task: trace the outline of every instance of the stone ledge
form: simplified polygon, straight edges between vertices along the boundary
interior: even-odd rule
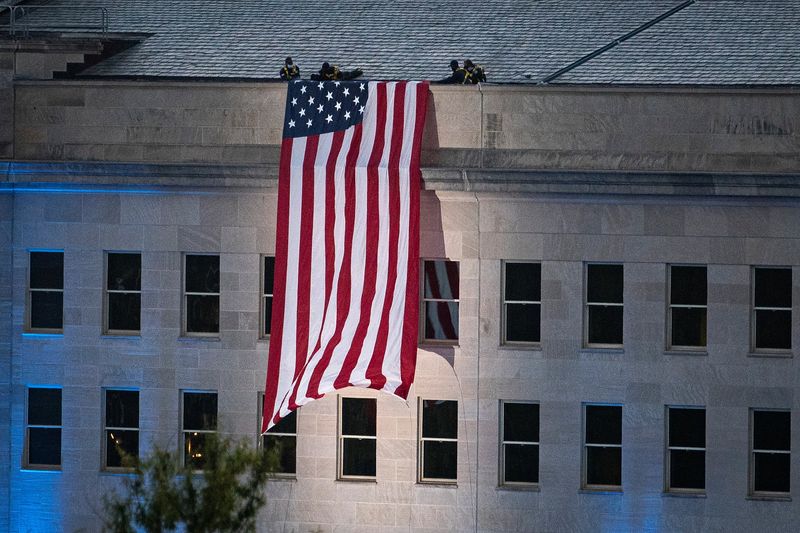
[[[422,168],[423,188],[427,190],[479,192],[585,194],[788,197],[800,197],[800,174],[773,175],[741,174],[655,173],[608,171],[571,171],[463,169]],[[157,164],[73,162],[11,162],[0,162],[0,187],[7,188],[29,185],[40,188],[43,184],[74,185],[94,185],[135,186],[275,188],[277,184],[278,166],[262,164],[245,165]]]

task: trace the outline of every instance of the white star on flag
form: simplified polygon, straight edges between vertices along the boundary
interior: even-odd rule
[[[332,115],[328,114],[330,115],[327,115],[326,119],[325,119],[328,123],[332,122],[333,118],[332,119]]]
[[[326,95],[326,98],[329,102],[333,97],[333,96],[332,92],[328,91]]]
[[[295,122],[294,120],[290,120],[288,124],[290,128],[294,127],[295,126]]]

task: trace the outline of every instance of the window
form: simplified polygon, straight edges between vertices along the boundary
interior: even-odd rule
[[[540,343],[541,304],[541,263],[507,262],[504,264],[503,335],[502,343]]]
[[[667,414],[666,488],[667,492],[703,492],[705,488],[705,409],[693,407],[667,407]]]
[[[754,351],[791,351],[792,315],[792,270],[788,268],[775,268],[755,267],[753,271],[753,280],[752,343]]]
[[[62,251],[31,251],[29,258],[28,318],[28,330],[33,331],[50,332],[59,333],[63,331],[63,298],[64,276],[64,255]]]
[[[217,392],[205,392],[183,391],[182,396],[182,423],[184,464],[191,465],[197,469],[202,469],[205,461],[203,454],[205,441],[208,434],[216,432],[217,426]]]
[[[363,478],[374,479],[376,474],[376,400],[368,398],[340,398],[339,435],[339,478]]]
[[[423,296],[422,301],[423,309],[422,313],[424,341],[439,341],[458,342],[459,310],[459,262],[442,260],[425,260],[423,274]]]
[[[272,308],[274,275],[274,264],[275,258],[270,256],[262,256],[262,281],[261,304],[261,327],[260,336],[264,338],[268,337],[271,332]]]
[[[62,390],[58,388],[50,388],[30,387],[28,393],[26,431],[26,441],[25,466],[33,468],[50,469],[58,469],[61,464],[62,403]]]
[[[583,473],[584,483],[584,488],[594,489],[621,490],[622,468],[622,407],[610,405],[585,405],[584,421],[585,427],[585,433],[583,461],[584,465]]]
[[[184,333],[188,335],[215,336],[219,333],[220,281],[219,256],[209,255],[187,255],[185,257],[185,267],[184,304],[185,308],[184,319]]]
[[[754,495],[767,495],[788,496],[790,489],[790,451],[791,429],[790,412],[777,410],[755,410],[751,410],[751,428],[752,432],[750,462],[750,492]]]
[[[420,436],[418,456],[419,464],[419,482],[455,483],[457,479],[457,401],[451,400],[420,400],[419,432]]]
[[[139,454],[139,392],[135,390],[107,389],[105,393],[105,412],[104,467],[108,469],[125,468],[131,466],[130,460],[138,458]]]
[[[112,334],[138,334],[140,330],[141,302],[141,253],[115,253],[109,252],[106,256],[106,282],[105,303],[106,315],[105,332]]]
[[[588,264],[586,268],[586,302],[584,320],[585,346],[615,347],[622,346],[623,342],[623,266],[611,264]]]
[[[500,461],[501,485],[530,485],[537,484],[539,479],[539,405],[534,403],[511,402],[501,401],[501,418],[500,422],[501,448]]]
[[[261,446],[268,453],[275,453],[278,461],[276,468],[275,474],[285,477],[293,477],[296,473],[296,451],[297,429],[297,411],[292,411],[264,434],[261,437]],[[259,405],[260,413],[263,409],[263,393]],[[263,415],[259,415],[259,432],[261,419]]]
[[[701,349],[705,347],[707,342],[707,268],[703,266],[681,266],[671,265],[670,269],[669,286],[669,348],[686,349]]]

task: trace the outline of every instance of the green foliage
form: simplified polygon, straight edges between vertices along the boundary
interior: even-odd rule
[[[157,448],[146,458],[140,461],[127,459],[133,468],[133,476],[126,480],[124,494],[115,494],[104,498],[105,515],[104,524],[107,530],[116,533],[133,533],[141,530],[151,533],[159,533],[174,530],[180,526],[188,533],[255,531],[256,514],[266,501],[264,486],[277,464],[277,453],[266,453],[243,442],[237,442],[209,433],[203,446],[204,466],[202,471],[195,471],[191,465],[184,466],[178,453]]]

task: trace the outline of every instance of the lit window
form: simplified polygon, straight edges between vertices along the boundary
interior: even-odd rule
[[[368,398],[341,398],[340,403],[339,432],[339,478],[363,478],[374,479],[376,474],[376,400]]]
[[[623,266],[610,264],[588,264],[586,270],[586,300],[584,321],[585,327],[585,345],[590,346],[622,346],[623,342]]]
[[[205,459],[203,455],[207,435],[216,432],[217,426],[217,392],[205,392],[183,391],[182,396],[182,424],[184,459],[184,464],[192,466],[197,469],[202,469]]]
[[[297,411],[292,411],[264,434],[261,437],[261,445],[264,450],[269,453],[275,453],[278,461],[276,467],[275,474],[283,476],[292,477],[296,474],[296,451],[297,429]],[[263,400],[259,403],[263,409]]]
[[[108,389],[105,392],[105,452],[104,466],[109,469],[132,467],[131,460],[139,458],[139,392],[134,390]]]
[[[540,343],[541,303],[541,263],[523,263],[505,262],[504,267],[504,293],[503,310],[504,316],[503,343]]]
[[[272,308],[275,258],[270,256],[262,256],[262,283],[261,306],[261,327],[260,336],[264,338],[269,336],[271,332]]]
[[[455,483],[457,479],[457,468],[458,402],[451,400],[424,400],[420,399],[419,431],[419,482]]]
[[[752,327],[752,341],[754,351],[791,351],[792,315],[792,270],[788,268],[777,268],[755,267],[753,271],[753,304]]]
[[[437,260],[425,260],[423,274],[423,296],[422,301],[423,341],[440,341],[457,342],[458,338],[459,316],[459,263],[455,261]]]
[[[501,401],[501,425],[500,429],[501,439],[501,471],[500,485],[533,485],[538,483],[539,479],[539,405],[534,403],[509,402]]]
[[[187,255],[185,256],[184,315],[184,333],[188,335],[215,335],[219,333],[220,285],[220,279],[219,256],[211,255]]]
[[[57,333],[63,331],[63,299],[64,277],[64,252],[31,251],[29,258],[28,320],[28,327],[30,331],[52,332]]]
[[[138,334],[140,330],[141,300],[141,253],[113,253],[109,252],[106,256],[106,286],[105,299],[106,317],[105,332],[112,334]]]
[[[703,492],[705,488],[705,408],[667,407],[667,442],[666,465],[666,490],[672,492]]]
[[[669,293],[670,297],[669,306],[669,348],[684,349],[701,349],[706,347],[707,341],[707,268],[703,266],[681,266],[671,265],[669,271]]]
[[[777,496],[788,496],[790,491],[790,459],[791,423],[789,411],[771,410],[751,410],[751,428],[752,432],[750,462],[750,491],[752,495]]]
[[[32,468],[57,469],[61,464],[62,407],[62,390],[58,388],[46,388],[30,387],[28,391],[26,430],[26,441],[25,466]]]
[[[584,453],[583,458],[584,465],[583,474],[585,488],[594,489],[620,490],[622,483],[622,407],[607,405],[585,405],[584,419],[585,427]]]

